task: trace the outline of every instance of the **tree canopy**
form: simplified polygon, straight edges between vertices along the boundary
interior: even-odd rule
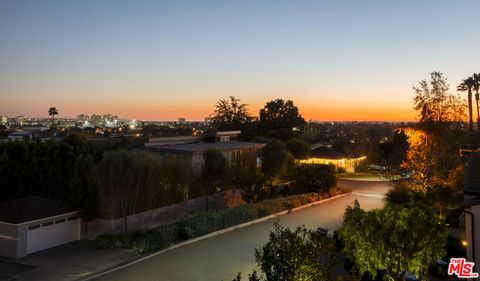
[[[293,192],[297,194],[309,193],[310,192],[327,193],[333,187],[335,187],[337,183],[335,175],[335,166],[331,165],[317,164],[298,164],[292,169],[291,176],[292,180],[294,180],[293,187]]]
[[[206,206],[208,210],[208,196],[213,193],[219,191],[224,187],[225,189],[229,171],[228,168],[228,163],[219,150],[213,148],[207,150],[204,154],[204,165],[202,173],[203,178],[203,182],[206,194]]]
[[[276,223],[275,228],[269,235],[269,241],[261,248],[255,250],[256,261],[262,273],[258,275],[256,271],[249,275],[249,281],[295,281],[299,280],[306,281],[316,281],[329,280],[331,269],[335,261],[335,249],[333,240],[319,233],[306,229],[304,225],[293,230]],[[234,280],[239,281],[241,278],[240,273]]]
[[[422,278],[428,276],[428,268],[435,261],[443,257],[445,253],[444,249],[447,235],[445,225],[437,219],[436,215],[430,207],[421,203],[410,203],[401,205],[387,204],[384,208],[367,211],[362,210],[357,201],[354,207],[348,207],[344,215],[344,222],[339,232],[345,246],[344,251],[354,262],[360,273],[368,273],[376,277],[378,271],[384,271],[390,280],[403,281],[407,273],[412,273]]]
[[[241,129],[244,125],[252,120],[252,118],[248,112],[248,108],[246,104],[241,103],[241,100],[234,97],[235,96],[230,96],[229,99],[222,99],[218,101],[215,105],[215,110],[212,114],[212,122],[214,127],[218,130],[237,130]]]
[[[449,86],[446,79],[441,72],[435,71],[430,74],[430,81],[424,80],[418,82],[418,86],[413,86],[415,94],[414,101],[414,109],[418,111],[419,122],[426,128],[433,129],[445,128],[446,125],[453,123],[460,123],[464,121],[466,117],[466,107],[465,102],[459,95],[449,94]]]
[[[283,178],[287,176],[289,168],[294,165],[294,158],[286,149],[285,143],[281,141],[272,139],[268,142],[261,152],[262,162],[262,171],[266,177],[273,179],[274,178]]]
[[[286,142],[286,149],[297,159],[304,159],[308,157],[310,152],[311,148],[309,143],[300,139],[291,139]]]
[[[261,131],[264,136],[285,140],[298,136],[303,130],[306,123],[304,119],[300,114],[297,106],[294,105],[293,101],[289,100],[285,101],[282,99],[275,99],[277,100],[270,101],[260,110],[259,125]]]

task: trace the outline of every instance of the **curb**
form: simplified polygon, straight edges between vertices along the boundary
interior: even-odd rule
[[[125,261],[109,267],[103,270],[93,273],[89,277],[81,278],[75,280],[82,281],[90,281],[105,275],[124,268],[129,266],[151,258],[164,253],[175,249],[181,247],[207,239],[233,231],[242,228],[255,224],[259,223],[281,216],[288,214],[288,213],[304,209],[346,196],[352,194],[352,192],[348,192],[342,194],[331,197],[314,202],[291,209],[279,212],[260,218],[240,224],[226,228],[207,234],[181,242],[175,244],[169,247],[147,255],[134,257]]]

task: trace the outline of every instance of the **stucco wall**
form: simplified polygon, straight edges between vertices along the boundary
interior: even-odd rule
[[[478,272],[480,265],[480,205],[475,205],[470,208],[465,210],[472,212],[473,214],[473,221],[474,229],[472,232],[472,217],[469,213],[465,215],[466,234],[467,240],[467,260],[475,262],[475,268],[474,272]],[[473,256],[476,256],[474,261]],[[475,237],[472,236],[474,233]],[[475,246],[475,248],[472,247]]]
[[[17,227],[16,225],[0,223],[0,256],[4,257],[13,258],[18,258],[22,257],[26,255],[26,227]]]
[[[88,222],[82,222],[82,228],[81,235],[82,239],[93,239],[102,234],[112,234],[121,233],[126,231],[145,230],[151,229],[163,225],[175,223],[188,217],[206,211],[206,196],[193,199],[136,214],[114,220],[98,219]],[[228,190],[228,191],[216,193],[209,197],[208,202],[209,210],[219,209],[227,207],[237,207],[246,203],[241,197],[239,190]]]

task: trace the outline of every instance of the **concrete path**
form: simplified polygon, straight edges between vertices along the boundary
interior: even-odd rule
[[[182,281],[190,281],[194,280],[205,281],[231,281],[238,271],[245,275],[255,268],[254,249],[262,246],[268,239],[268,235],[273,228],[274,220],[269,220],[264,222],[250,226],[176,249],[151,258],[141,262],[100,277],[98,280],[112,280],[125,281],[129,280]],[[366,182],[339,180],[340,185],[352,188],[353,194],[282,216],[279,222],[289,227],[295,227],[303,224],[309,228],[315,228],[319,226],[327,227],[332,230],[338,228],[341,224],[345,208],[353,203],[356,198],[360,202],[361,208],[368,209],[377,208],[383,206],[383,197],[389,188],[389,182]]]
[[[136,252],[132,250],[124,250],[120,249],[99,251],[94,249],[93,241],[82,240],[70,243],[33,254],[18,260],[0,260],[0,281],[21,281],[25,280],[46,281],[60,281],[75,280],[81,277],[105,268],[113,266],[132,257],[136,256]]]

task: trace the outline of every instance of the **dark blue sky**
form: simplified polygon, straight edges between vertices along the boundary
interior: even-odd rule
[[[138,119],[172,119],[182,116],[192,119],[200,119],[212,112],[212,105],[220,98],[235,95],[250,105],[253,115],[268,100],[279,97],[293,99],[307,118],[323,120],[396,120],[413,119],[411,86],[416,81],[427,78],[432,70],[443,70],[453,87],[471,73],[480,71],[479,1],[268,1],[48,1],[0,0],[0,114],[44,116],[50,104],[59,107],[61,116],[74,116],[81,113],[111,113]]]

